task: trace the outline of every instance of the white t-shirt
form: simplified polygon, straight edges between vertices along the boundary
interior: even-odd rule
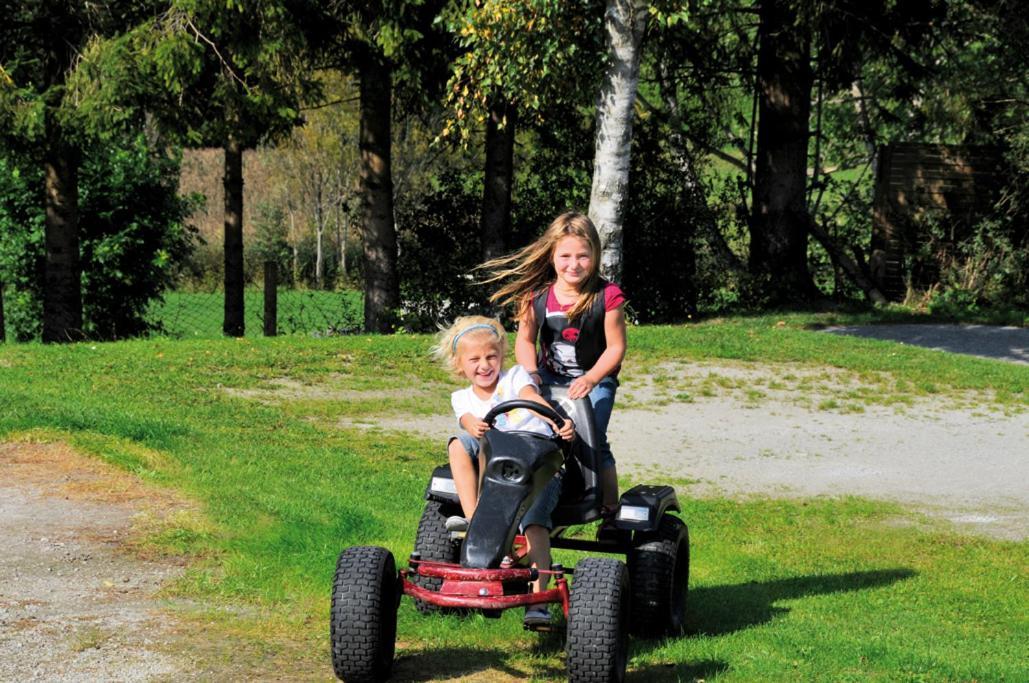
[[[481,419],[494,407],[502,402],[519,398],[519,392],[527,385],[537,386],[523,366],[515,365],[509,369],[501,372],[495,391],[487,400],[480,399],[474,392],[471,386],[452,393],[451,400],[453,409],[459,421],[463,415],[470,414]],[[503,431],[529,431],[549,436],[553,433],[549,425],[531,411],[519,408],[497,416],[494,427]]]

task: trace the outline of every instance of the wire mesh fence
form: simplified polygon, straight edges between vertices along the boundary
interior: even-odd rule
[[[326,336],[360,332],[363,322],[363,294],[356,290],[326,291],[288,288],[276,287],[277,311],[275,318],[277,333]],[[165,293],[162,301],[153,302],[145,315],[155,335],[177,338],[215,338],[223,336],[224,292],[218,291],[170,291]],[[23,311],[17,306],[4,306],[13,301],[13,288],[0,286],[0,343],[38,338],[38,332],[30,331],[40,323],[29,310]],[[260,287],[247,288],[244,293],[245,337],[257,337],[264,335],[265,319],[265,295]],[[27,315],[33,318],[32,325],[26,322]]]
[[[277,334],[333,335],[354,333],[360,330],[363,321],[362,294],[357,291],[322,291],[277,287]],[[173,291],[166,293],[163,302],[155,303],[148,312],[148,319],[159,334],[177,338],[212,338],[221,336],[224,316],[224,295],[222,291],[198,292]],[[254,337],[263,335],[265,319],[264,292],[259,288],[249,288],[244,292],[245,336]]]

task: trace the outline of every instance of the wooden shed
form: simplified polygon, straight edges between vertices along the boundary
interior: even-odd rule
[[[874,281],[886,297],[892,300],[903,300],[909,283],[916,288],[925,288],[935,283],[938,275],[932,264],[920,262],[917,255],[929,238],[920,219],[930,212],[937,212],[943,217],[949,241],[957,242],[967,236],[977,217],[983,215],[996,200],[1004,179],[1004,162],[999,149],[992,147],[912,143],[894,143],[880,148],[874,198],[870,267]]]

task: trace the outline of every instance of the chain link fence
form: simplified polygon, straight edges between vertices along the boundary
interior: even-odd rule
[[[360,332],[363,322],[363,294],[356,290],[326,291],[291,288],[280,286],[276,288],[277,309],[276,330],[279,335],[296,334],[327,336]],[[217,338],[223,336],[222,329],[224,317],[224,294],[221,290],[210,291],[170,291],[165,293],[162,301],[152,303],[146,315],[147,320],[153,328],[153,334],[175,338]],[[265,296],[261,287],[252,287],[245,290],[244,300],[245,314],[245,337],[257,337],[264,335],[265,317]],[[12,288],[0,286],[0,342],[14,343],[17,339],[16,322],[9,314],[11,307],[5,307],[13,293]]]
[[[360,291],[322,291],[280,287],[276,291],[277,304],[276,329],[278,334],[332,335],[351,334],[360,331],[363,320],[363,297]],[[222,291],[175,291],[166,293],[163,302],[155,303],[148,312],[148,319],[158,334],[176,338],[221,338],[224,315],[224,295]],[[261,288],[247,288],[244,295],[245,337],[255,337],[264,335],[265,315],[265,295]]]

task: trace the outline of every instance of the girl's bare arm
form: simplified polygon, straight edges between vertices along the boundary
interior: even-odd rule
[[[538,371],[535,341],[538,333],[538,327],[531,306],[528,306],[519,321],[515,343],[515,361],[531,374]]]

